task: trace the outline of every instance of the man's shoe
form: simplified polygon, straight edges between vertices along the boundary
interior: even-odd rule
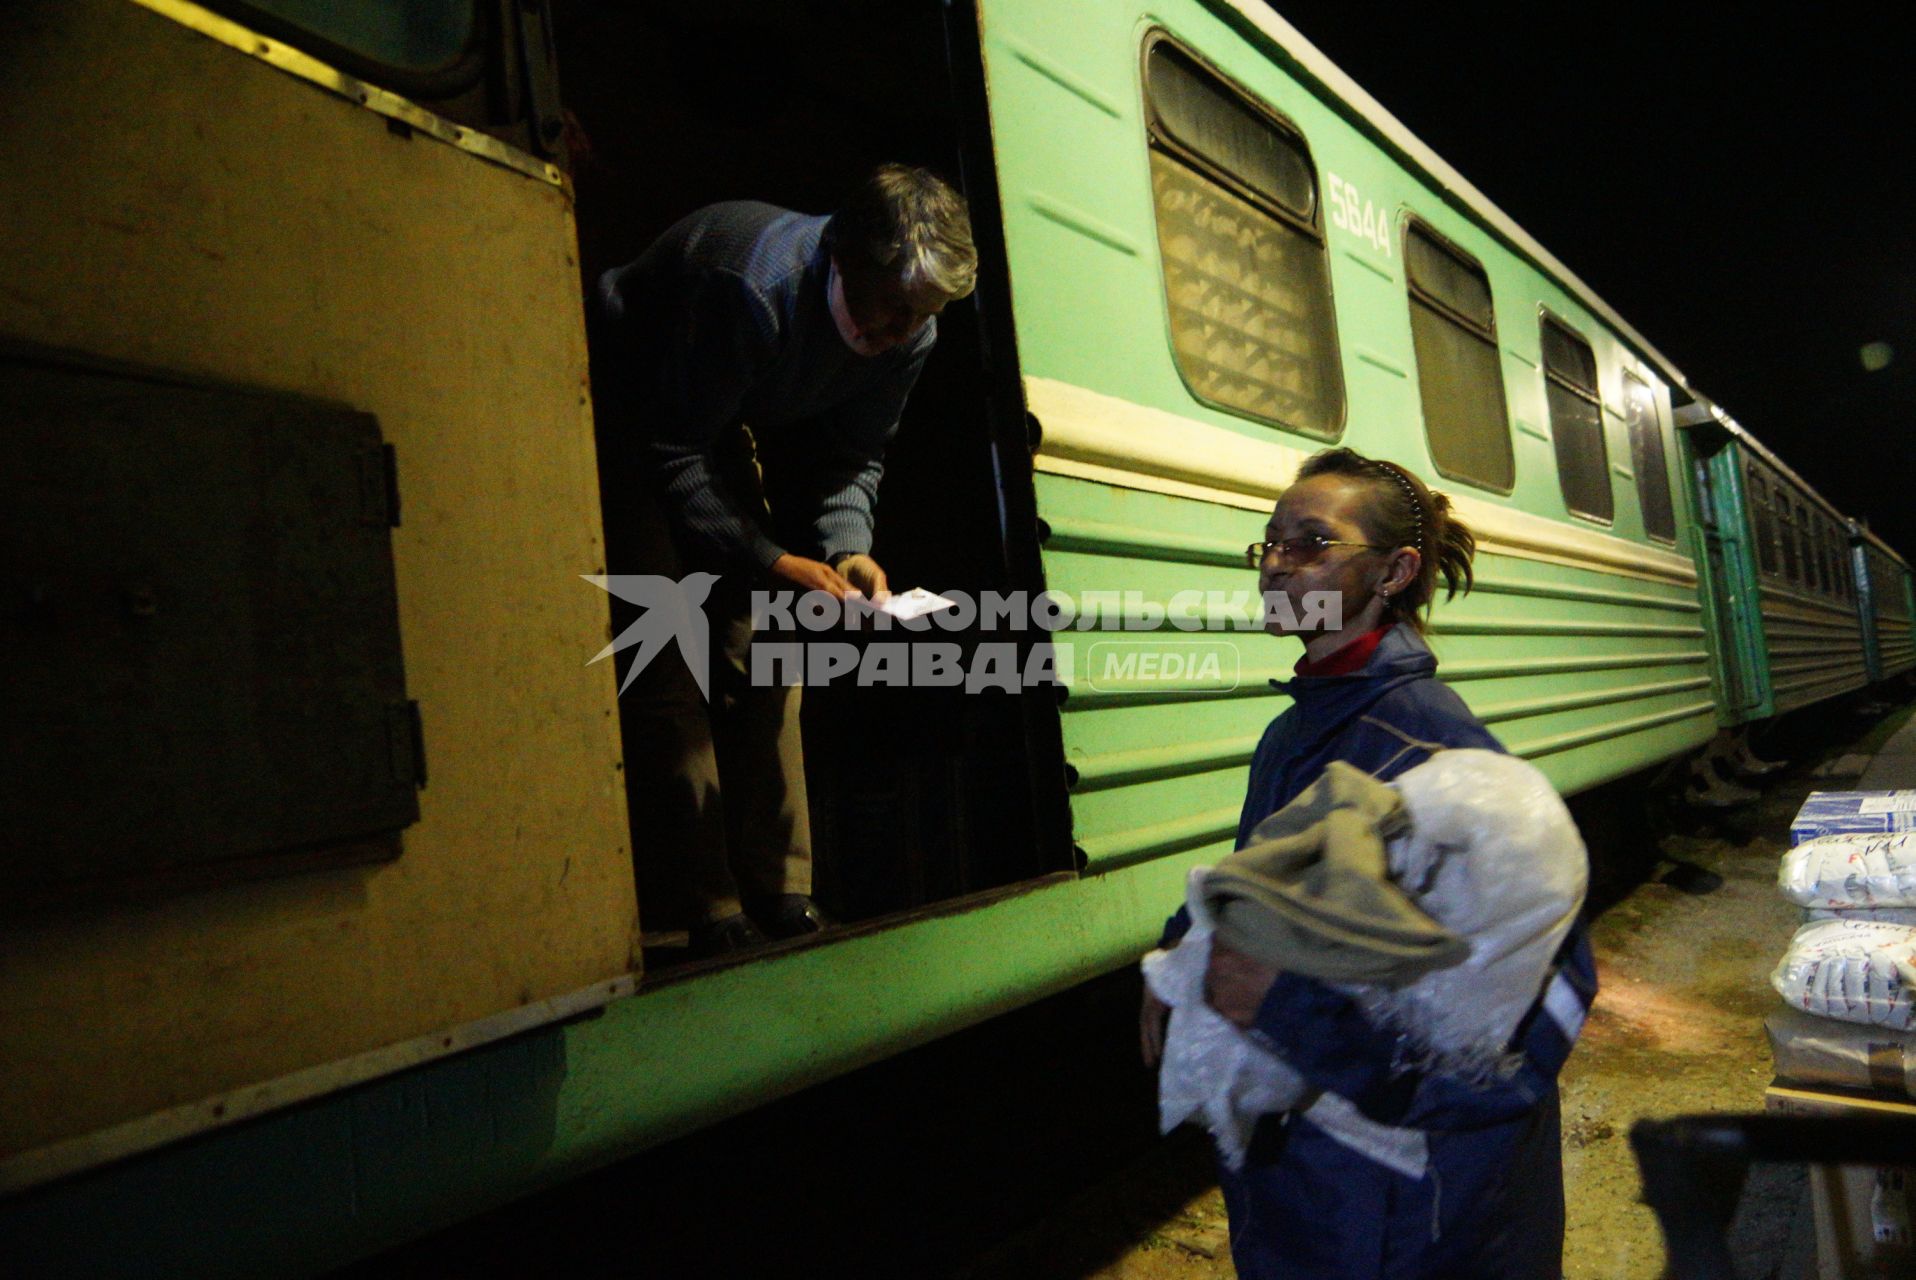
[[[689,931],[688,940],[692,955],[702,958],[713,957],[748,951],[767,945],[770,940],[749,917],[742,913],[735,913],[716,920],[693,926]]]
[[[780,894],[752,903],[752,916],[767,935],[776,940],[804,937],[834,927],[835,923],[821,911],[810,896],[802,894]]]

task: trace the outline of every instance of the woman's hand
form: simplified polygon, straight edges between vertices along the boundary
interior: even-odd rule
[[[1258,1010],[1278,975],[1278,970],[1226,946],[1221,939],[1214,937],[1205,979],[1206,999],[1218,1013],[1240,1028],[1250,1029]]]
[[[1144,987],[1140,1020],[1140,1045],[1142,1058],[1146,1066],[1155,1068],[1162,1058],[1169,1007],[1154,995],[1147,982]]]

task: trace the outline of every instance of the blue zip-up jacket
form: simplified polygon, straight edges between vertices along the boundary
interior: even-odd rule
[[[1302,1073],[1313,1087],[1346,1098],[1371,1120],[1427,1133],[1431,1172],[1416,1182],[1375,1163],[1301,1120],[1271,1115],[1260,1123],[1244,1170],[1219,1170],[1232,1220],[1233,1254],[1241,1277],[1532,1277],[1557,1275],[1563,1227],[1555,1083],[1597,990],[1594,960],[1581,923],[1560,948],[1556,971],[1512,1040],[1520,1062],[1513,1074],[1488,1081],[1464,1081],[1403,1062],[1397,1036],[1370,1024],[1354,1001],[1317,979],[1282,972],[1260,1007],[1251,1033]],[[1240,848],[1256,824],[1294,799],[1332,760],[1343,760],[1386,782],[1446,748],[1503,749],[1456,695],[1435,679],[1436,660],[1415,629],[1400,624],[1387,633],[1360,672],[1277,683],[1295,702],[1269,726],[1254,756],[1239,832]],[[1166,940],[1183,935],[1189,921],[1181,909],[1166,928]]]

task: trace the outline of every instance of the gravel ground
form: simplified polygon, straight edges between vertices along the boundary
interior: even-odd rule
[[[1662,1239],[1654,1217],[1643,1203],[1627,1135],[1637,1119],[1690,1113],[1759,1111],[1771,1071],[1761,1019],[1776,1003],[1767,979],[1797,923],[1797,913],[1775,892],[1774,877],[1792,816],[1811,789],[1854,787],[1862,769],[1912,711],[1875,708],[1872,714],[1825,715],[1814,723],[1782,726],[1798,756],[1788,771],[1765,783],[1762,801],[1722,818],[1632,822],[1642,789],[1618,788],[1580,802],[1578,814],[1600,870],[1591,892],[1602,994],[1562,1080],[1567,1217],[1565,1273],[1569,1280],[1655,1280],[1663,1271]],[[1231,1277],[1224,1208],[1211,1176],[1207,1142],[1187,1130],[1093,1189],[1055,1216],[985,1254],[959,1273],[974,1280],[1035,1276],[1112,1280]],[[1806,1273],[1811,1245],[1806,1180],[1800,1168],[1760,1167],[1751,1175],[1730,1237],[1745,1280],[1795,1280]],[[1873,785],[1916,786],[1916,775],[1899,782],[1872,776]]]

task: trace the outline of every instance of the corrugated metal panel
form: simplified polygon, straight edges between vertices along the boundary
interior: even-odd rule
[[[1040,508],[1053,531],[1046,545],[1047,585],[1075,605],[1132,592],[1131,609],[1058,637],[1070,692],[1062,711],[1067,760],[1074,771],[1074,833],[1090,867],[1099,871],[1183,850],[1219,855],[1231,847],[1249,759],[1266,724],[1288,704],[1267,682],[1287,675],[1301,648],[1252,628],[1256,579],[1242,561],[1242,546],[1257,536],[1263,517],[1244,508],[1043,472],[1037,477]],[[1694,595],[1675,583],[1653,584],[1610,571],[1491,552],[1479,556],[1476,592],[1437,609],[1431,633],[1446,678],[1513,751],[1531,758],[1565,791],[1588,787],[1701,744],[1715,729],[1702,611]],[[1167,620],[1148,630],[1132,630],[1180,592],[1207,593],[1207,605],[1191,615],[1214,624],[1242,623],[1229,631],[1180,631]],[[1133,651],[1162,656],[1151,672],[1121,661]],[[1191,656],[1213,652],[1223,659],[1208,675]]]
[[[1244,565],[1243,546],[1258,536],[1263,519],[1245,509],[1042,473],[1037,477],[1040,508],[1052,531],[1045,550],[1047,585],[1053,593],[1087,607],[1105,592],[1134,607],[1057,637],[1070,691],[1062,710],[1067,762],[1074,772],[1074,835],[1092,868],[1104,869],[1185,849],[1230,848],[1242,798],[1246,766],[1264,725],[1283,704],[1267,681],[1289,673],[1284,648],[1255,629],[1255,575]],[[1233,630],[1182,631],[1167,621],[1145,630],[1139,607],[1164,606],[1181,592],[1210,593],[1207,623],[1238,624]],[[1212,668],[1179,658],[1217,658]],[[1142,670],[1139,659],[1147,655],[1160,659]]]
[[[1760,598],[1774,711],[1779,714],[1867,686],[1868,678],[1861,627],[1856,613],[1825,600],[1766,586]]]
[[[1693,589],[1624,578],[1602,567],[1537,561],[1492,553],[1478,557],[1478,585],[1470,597],[1435,611],[1431,638],[1442,662],[1440,673],[1512,751],[1536,762],[1559,788],[1569,793],[1622,775],[1707,741],[1716,726],[1703,615]]]
[[[1905,563],[1873,534],[1865,532],[1866,544],[1863,549],[1869,573],[1869,602],[1884,680],[1916,667],[1916,636],[1912,636],[1910,613],[1910,573]]]
[[[1885,679],[1916,669],[1916,636],[1907,620],[1886,618],[1878,621],[1878,637],[1881,648]]]

